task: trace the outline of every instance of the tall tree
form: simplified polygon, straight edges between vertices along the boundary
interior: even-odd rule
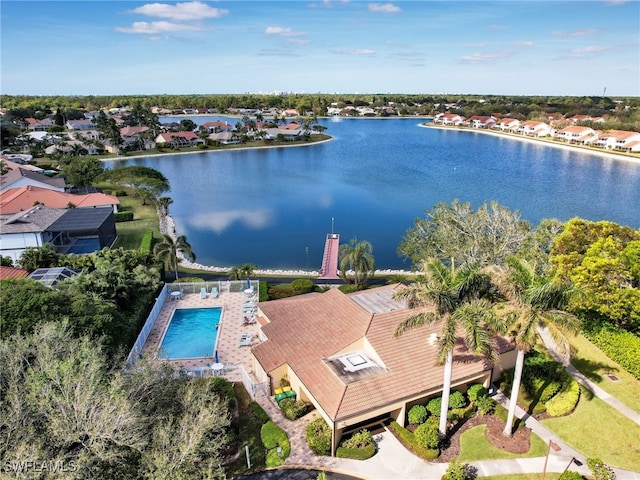
[[[355,276],[354,281],[356,286],[361,287],[366,285],[367,279],[375,273],[375,259],[373,255],[373,246],[366,240],[358,242],[356,238],[352,238],[349,243],[340,245],[339,250],[339,255],[340,275],[343,280],[347,280],[347,270],[352,270]]]
[[[161,172],[149,167],[131,165],[107,170],[101,175],[101,179],[117,184],[129,190],[135,195],[143,199],[143,204],[146,204],[146,200],[151,199],[154,203],[164,193],[170,190],[169,181]]]
[[[187,241],[186,236],[182,235],[177,237],[175,242],[171,236],[165,234],[163,242],[159,243],[154,246],[154,254],[157,259],[163,261],[167,268],[172,269],[175,273],[175,278],[178,279],[178,265],[180,261],[178,254],[181,253],[191,261],[195,261],[196,257],[192,250],[191,246]]]
[[[68,183],[79,188],[85,188],[91,185],[97,177],[104,172],[104,164],[99,160],[94,158],[86,157],[84,158],[74,158],[65,163],[61,163],[62,172],[66,177]]]
[[[508,309],[506,315],[509,333],[516,345],[517,355],[507,421],[503,433],[507,436],[512,435],[513,425],[525,354],[535,346],[541,328],[547,328],[558,346],[566,355],[571,351],[567,336],[579,332],[579,323],[576,317],[565,310],[576,291],[569,283],[549,280],[536,274],[535,267],[524,261],[511,256],[504,266],[493,269],[493,279],[499,290],[508,301]]]
[[[18,264],[27,271],[32,272],[39,268],[47,268],[57,266],[61,255],[57,253],[54,244],[46,243],[40,247],[29,247],[24,250],[18,260]]]
[[[427,324],[442,323],[442,329],[438,344],[439,363],[445,365],[443,383],[442,404],[439,425],[439,431],[442,436],[446,435],[448,407],[453,365],[453,351],[458,340],[457,329],[464,330],[464,343],[471,352],[483,355],[494,361],[495,349],[491,331],[501,331],[501,324],[493,314],[490,303],[481,298],[487,290],[490,282],[490,276],[470,265],[456,269],[454,265],[447,266],[437,259],[429,259],[421,263],[421,275],[415,282],[396,292],[395,299],[405,300],[410,307],[424,307],[433,306],[434,310],[416,314],[403,321],[397,328],[395,334],[400,335],[407,330]]]

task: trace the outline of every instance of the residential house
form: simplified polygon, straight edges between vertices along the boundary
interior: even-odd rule
[[[334,455],[342,435],[388,419],[393,419],[402,425],[407,424],[407,412],[414,404],[423,404],[442,393],[444,367],[438,364],[438,340],[441,324],[423,325],[396,337],[395,332],[399,324],[410,316],[423,312],[432,311],[433,307],[410,309],[405,302],[392,299],[399,285],[392,285],[346,294],[333,288],[321,294],[311,294],[259,304],[260,342],[252,348],[256,381],[265,382],[272,395],[283,379],[287,380],[298,399],[312,403],[321,417],[327,422],[332,432],[331,451]],[[500,336],[497,340],[498,362],[492,366],[485,359],[471,354],[460,339],[453,353],[452,389],[464,391],[470,383],[481,383],[487,387],[501,375],[502,371],[515,365],[515,346]]]
[[[175,148],[180,148],[191,147],[199,143],[204,143],[204,140],[200,139],[196,133],[190,131],[188,132],[168,132],[159,134],[155,140],[156,145],[160,145],[169,146]]]
[[[1,192],[10,188],[17,188],[29,185],[39,187],[55,190],[60,192],[64,192],[66,188],[66,183],[64,177],[48,177],[42,173],[28,170],[20,166],[11,170],[7,173],[0,176],[0,192]]]
[[[269,128],[265,129],[266,134],[266,138],[273,139],[278,139],[280,135],[284,140],[293,141],[301,139],[305,136],[309,134],[309,132],[304,130],[303,128],[296,124],[289,124],[276,128]]]
[[[65,154],[71,154],[74,150],[74,145],[78,145],[87,152],[81,154],[86,155],[97,155],[100,153],[98,148],[94,145],[86,143],[82,141],[76,140],[69,140],[68,142],[55,144],[49,146],[44,150],[46,155],[51,155],[59,152]]]
[[[519,132],[525,135],[537,137],[548,136],[550,135],[552,130],[550,126],[546,123],[537,121],[530,120],[522,123],[519,128]]]
[[[632,131],[611,130],[601,134],[594,143],[596,145],[606,149],[611,149],[629,152],[633,152],[640,151],[640,133]]]
[[[47,243],[53,244],[59,253],[89,253],[106,247],[110,248],[117,238],[114,214],[112,208],[88,208],[54,209],[39,205],[28,210],[13,214],[0,214],[0,256],[10,256],[14,262],[18,260],[24,250],[30,247],[40,247]]]
[[[101,193],[75,194],[57,191],[29,185],[17,188],[11,188],[0,192],[0,213],[5,214],[9,214],[29,210],[35,205],[44,205],[50,208],[68,208],[72,206],[75,208],[86,208],[107,207],[113,210],[115,214],[118,211],[119,201],[117,197]]]
[[[295,109],[286,109],[282,112],[285,116],[289,117],[298,116],[300,115],[298,111]]]
[[[0,280],[13,279],[18,279],[27,277],[29,273],[26,269],[19,268],[7,266],[0,266]]]
[[[434,119],[434,123],[444,125],[451,125],[456,126],[461,125],[464,121],[464,117],[457,114],[451,113],[442,113],[437,115]]]
[[[236,133],[228,131],[222,132],[212,133],[207,137],[214,142],[222,144],[237,144],[241,143],[241,139]]]
[[[96,125],[92,120],[88,119],[81,120],[68,120],[65,125],[67,129],[72,130],[90,130],[95,129]]]
[[[39,120],[32,118],[27,118],[24,120],[28,123],[28,128],[33,131],[39,131],[44,132],[55,125],[55,122],[49,118],[44,118],[46,119]]]
[[[233,126],[226,122],[218,121],[205,122],[207,123],[202,124],[202,127],[206,129],[211,133],[228,132],[233,130]]]
[[[496,123],[496,119],[491,116],[479,116],[475,115],[468,118],[464,123],[469,126],[473,128],[492,128]]]
[[[589,127],[584,127],[575,125],[571,125],[556,132],[555,137],[557,139],[572,143],[581,144],[590,143],[596,139],[597,135],[596,131]]]
[[[502,131],[511,131],[509,132],[517,131],[520,125],[520,121],[513,118],[509,118],[505,117],[505,118],[500,119],[496,125],[493,127],[499,129]]]

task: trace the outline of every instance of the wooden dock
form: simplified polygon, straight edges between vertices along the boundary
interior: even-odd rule
[[[339,234],[331,233],[327,234],[322,262],[322,266],[320,270],[318,279],[339,279],[338,270],[339,237]]]

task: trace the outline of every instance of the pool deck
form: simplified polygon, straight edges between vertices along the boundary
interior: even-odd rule
[[[218,329],[217,349],[219,362],[224,364],[225,368],[222,376],[233,382],[242,381],[241,364],[250,376],[253,372],[253,360],[250,352],[251,346],[238,346],[240,335],[249,333],[253,335],[252,346],[259,343],[258,336],[259,326],[257,322],[251,325],[243,326],[243,305],[246,298],[242,292],[224,292],[219,294],[218,298],[201,298],[200,294],[185,294],[182,299],[175,300],[168,296],[143,348],[143,354],[155,359],[157,355],[164,333],[176,308],[193,308],[224,307]],[[193,359],[171,360],[164,360],[177,367],[182,367],[191,372],[195,372],[196,376],[212,376],[211,364],[215,363],[215,357],[202,357]],[[257,298],[253,301],[258,304]]]

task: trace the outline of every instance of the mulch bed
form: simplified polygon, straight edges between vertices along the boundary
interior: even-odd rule
[[[447,443],[442,447],[440,456],[434,461],[439,462],[449,462],[459,456],[460,452],[460,436],[466,431],[473,427],[485,424],[487,425],[485,435],[488,441],[496,447],[511,453],[522,454],[528,452],[530,448],[530,429],[523,426],[517,429],[511,437],[505,437],[503,433],[505,421],[493,414],[482,417],[476,416],[471,418],[455,426],[453,431],[450,435]]]

